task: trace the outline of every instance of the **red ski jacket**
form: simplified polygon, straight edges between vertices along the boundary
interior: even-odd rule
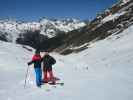
[[[32,57],[32,61],[37,61],[41,60],[41,56],[39,55],[35,55]]]
[[[32,57],[32,61],[28,62],[28,65],[32,65],[30,64],[34,63],[34,68],[41,68],[41,65],[42,59],[40,55],[35,55]]]

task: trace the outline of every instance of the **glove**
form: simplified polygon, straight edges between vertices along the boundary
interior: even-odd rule
[[[28,66],[31,65],[31,62],[28,62],[27,64]]]

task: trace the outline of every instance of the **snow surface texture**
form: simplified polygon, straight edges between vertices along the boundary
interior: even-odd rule
[[[113,35],[109,37],[104,40],[99,41],[90,45],[88,49],[81,52],[77,54],[75,53],[67,56],[63,56],[53,53],[50,55],[54,56],[57,62],[54,66],[54,70],[55,76],[59,77],[62,80],[60,81],[65,83],[64,86],[56,86],[45,85],[40,88],[35,87],[34,75],[34,71],[32,66],[30,67],[27,82],[26,88],[24,90],[24,82],[27,65],[26,63],[31,59],[31,53],[26,51],[20,45],[11,44],[0,42],[0,99],[3,100],[45,100],[101,100],[132,100],[133,98],[133,44],[132,46],[133,40],[133,25],[121,33],[117,35]]]

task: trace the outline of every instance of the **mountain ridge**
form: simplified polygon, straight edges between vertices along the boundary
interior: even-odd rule
[[[19,35],[19,34],[29,31],[33,31],[40,30],[40,34],[42,34],[49,37],[50,38],[54,37],[59,31],[62,32],[66,33],[66,32],[74,30],[79,28],[85,26],[85,23],[76,19],[69,18],[65,19],[55,19],[55,18],[53,19],[43,18],[38,21],[28,22],[20,21],[8,19],[2,20],[1,18],[0,23],[0,32],[2,35],[7,34],[4,36],[8,39],[6,40],[10,42],[15,42]]]

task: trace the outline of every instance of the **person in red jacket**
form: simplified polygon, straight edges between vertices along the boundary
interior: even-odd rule
[[[42,81],[42,72],[41,65],[42,59],[40,55],[40,51],[38,50],[36,50],[34,55],[33,56],[31,61],[27,63],[29,64],[28,65],[34,64],[34,68],[36,76],[36,85],[39,87],[41,87]]]

